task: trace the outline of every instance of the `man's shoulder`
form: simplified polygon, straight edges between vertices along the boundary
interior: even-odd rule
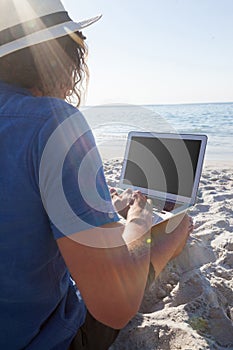
[[[55,119],[59,122],[61,122],[67,118],[74,114],[81,114],[78,109],[63,100],[57,98],[49,97],[35,97],[29,96],[21,103],[25,104],[23,109],[28,116],[29,117],[34,117],[45,120],[51,119]]]
[[[63,100],[58,98],[48,97],[36,97],[31,94],[29,90],[5,84],[0,84],[0,116],[12,118],[25,118],[29,120],[34,118],[34,123],[49,119],[54,118],[61,121],[65,119],[71,115],[76,113],[80,113],[77,108],[68,103]]]

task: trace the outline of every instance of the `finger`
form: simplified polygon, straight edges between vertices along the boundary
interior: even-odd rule
[[[133,191],[132,189],[127,189],[121,194],[125,194],[132,195]]]
[[[147,205],[148,209],[152,214],[153,208],[153,203],[151,199],[147,199]]]
[[[132,198],[133,197],[134,198],[138,198],[146,200],[147,199],[145,195],[140,191],[137,191],[133,192]]]
[[[138,191],[134,191],[134,193],[140,196],[144,196],[144,195],[141,191],[137,190]]]
[[[109,189],[112,200],[114,196],[118,196],[119,198],[119,195],[116,190],[117,189],[111,188],[110,187],[110,191]]]
[[[142,209],[146,207],[147,203],[147,198],[141,193],[134,193],[133,198],[133,202],[134,200],[133,204],[138,206],[142,208]]]
[[[147,203],[148,202],[150,206],[153,206],[153,203],[151,199],[147,199]]]
[[[134,200],[135,199],[131,198],[128,203],[129,206],[132,206],[134,204]]]
[[[124,200],[127,204],[128,206],[130,202],[131,203],[133,196],[132,198],[133,194],[133,191],[130,189],[128,189],[124,191],[121,195],[122,200]]]

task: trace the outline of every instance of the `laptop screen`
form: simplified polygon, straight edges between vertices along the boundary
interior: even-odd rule
[[[183,137],[174,134],[170,135],[148,133],[144,137],[142,132],[142,136],[135,135],[130,137],[127,149],[126,156],[122,178],[122,184],[126,187],[129,185],[135,188],[141,189],[145,193],[149,193],[162,194],[174,199],[180,197],[192,198],[193,193],[202,142],[203,140],[199,138],[193,139],[187,136]]]

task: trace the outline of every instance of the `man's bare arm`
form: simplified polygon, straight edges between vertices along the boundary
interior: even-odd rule
[[[148,274],[150,259],[150,245],[148,239],[150,238],[151,212],[145,205],[147,199],[143,196],[139,194],[135,197],[134,203],[129,211],[126,225],[124,226],[119,223],[106,224],[102,227],[82,232],[83,235],[96,235],[102,240],[106,235],[116,237],[121,244],[114,248],[97,248],[88,246],[79,243],[80,233],[75,234],[70,237],[65,237],[58,239],[57,243],[69,270],[73,278],[77,284],[89,311],[97,320],[113,328],[119,329],[125,326],[138,310],[143,296]]]

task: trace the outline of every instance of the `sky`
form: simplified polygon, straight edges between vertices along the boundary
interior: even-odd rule
[[[77,21],[100,14],[104,15],[101,20],[83,31],[86,36],[89,49],[88,63],[90,71],[90,79],[86,105],[96,105],[114,103],[147,104],[198,103],[207,102],[233,102],[233,0],[89,0],[62,0],[72,19]]]

